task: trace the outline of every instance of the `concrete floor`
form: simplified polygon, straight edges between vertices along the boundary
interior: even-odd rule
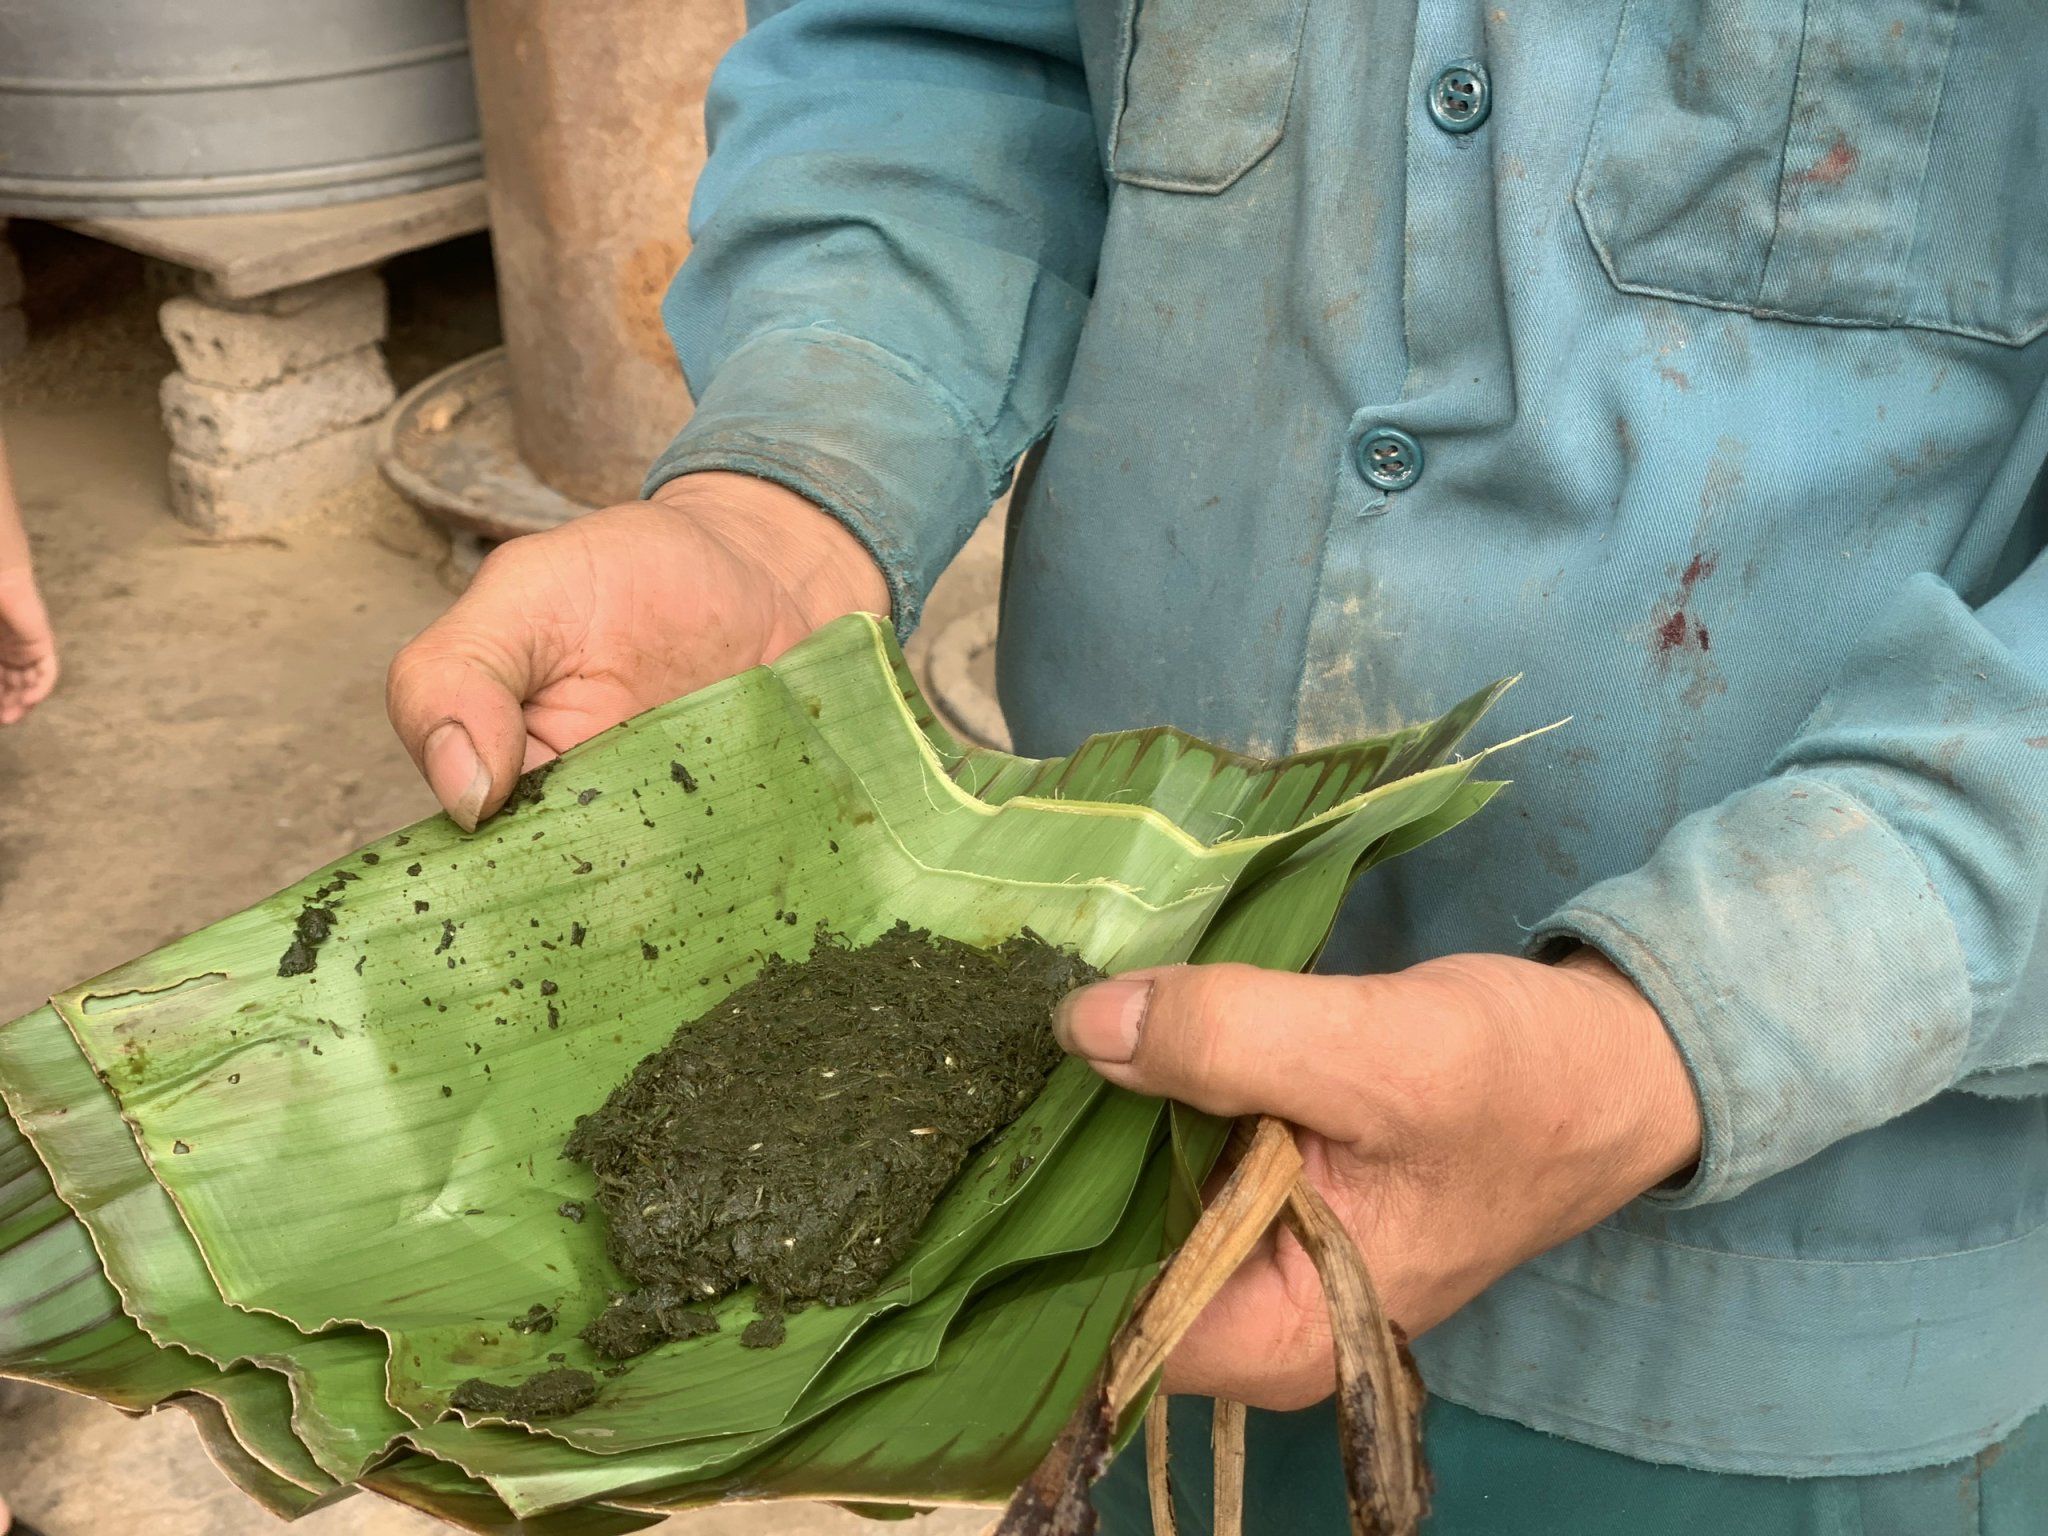
[[[399,503],[371,492],[274,538],[240,544],[210,544],[173,521],[165,508],[165,442],[155,420],[149,338],[129,320],[126,347],[108,343],[101,390],[45,349],[0,386],[0,408],[48,601],[60,636],[64,674],[56,695],[23,725],[0,733],[0,1018],[13,1017],[65,986],[247,905],[325,861],[434,809],[383,718],[381,681],[390,654],[449,601],[435,574],[440,550]],[[276,1526],[213,1471],[181,1412],[132,1421],[99,1404],[16,1383],[0,1383],[0,1490],[51,1536],[247,1536]],[[817,1505],[703,1511],[660,1527],[684,1536],[821,1536],[882,1529]],[[427,1518],[364,1494],[300,1522],[313,1536],[397,1536],[440,1528]],[[898,1528],[922,1536],[966,1536],[987,1526],[988,1514],[953,1510]],[[64,392],[33,388],[23,382],[63,376]]]

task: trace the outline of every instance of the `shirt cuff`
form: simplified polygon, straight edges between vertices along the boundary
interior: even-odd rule
[[[1971,983],[1956,930],[1922,863],[1877,816],[1831,782],[1791,774],[1750,789],[1679,823],[1642,868],[1594,886],[1536,928],[1530,950],[1538,955],[1573,940],[1597,947],[1628,975],[1662,1015],[1693,1077],[1705,1124],[1701,1161],[1689,1183],[1648,1197],[1682,1207],[1727,1199],[1850,1135],[1885,1122],[1953,1085],[1968,1046],[1972,1019]]]
[[[770,331],[754,338],[723,362],[695,406],[691,419],[649,472],[642,495],[684,474],[714,470],[744,473],[782,485],[836,516],[866,547],[888,578],[895,629],[905,638],[913,630],[929,589],[1003,489],[1009,469],[989,458],[982,434],[937,384],[908,362],[865,340],[818,328]]]

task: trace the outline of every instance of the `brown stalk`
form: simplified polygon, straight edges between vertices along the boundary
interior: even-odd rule
[[[1220,1399],[1215,1402],[1212,1423],[1212,1449],[1214,1465],[1213,1499],[1214,1507],[1213,1536],[1241,1536],[1242,1529],[1246,1444],[1246,1408],[1244,1404]]]
[[[1287,1202],[1286,1221],[1316,1265],[1330,1313],[1338,1381],[1336,1401],[1353,1536],[1413,1536],[1429,1508],[1430,1478],[1422,1453],[1420,1423],[1425,1388],[1399,1328],[1385,1315],[1363,1256],[1319,1192],[1304,1178],[1297,1181]]]
[[[1177,1526],[1169,1470],[1168,1398],[1156,1393],[1147,1407],[1144,1433],[1149,1505],[1154,1536],[1177,1536]]]
[[[1385,1315],[1363,1257],[1323,1198],[1307,1180],[1290,1127],[1273,1117],[1260,1117],[1238,1163],[1179,1251],[1145,1294],[1113,1343],[1102,1373],[1038,1468],[1016,1494],[989,1536],[1092,1536],[1097,1524],[1088,1491],[1106,1468],[1118,1427],[1196,1318],[1281,1215],[1317,1267],[1329,1309],[1338,1381],[1337,1407],[1353,1536],[1415,1536],[1428,1509],[1430,1483],[1419,1440],[1424,1387],[1398,1327]],[[1216,1464],[1216,1536],[1239,1536],[1242,1523],[1245,1411],[1242,1405],[1218,1402],[1212,1433]],[[1175,1527],[1169,1483],[1164,1401],[1156,1396],[1148,1408],[1147,1469],[1155,1536],[1172,1536]]]
[[[1303,1165],[1291,1133],[1282,1121],[1262,1117],[1248,1149],[1177,1254],[1145,1294],[1114,1341],[1101,1374],[1033,1475],[1018,1489],[992,1536],[1092,1536],[1097,1524],[1088,1492],[1107,1464],[1118,1425],[1161,1368],[1168,1353],[1265,1234],[1284,1206]]]

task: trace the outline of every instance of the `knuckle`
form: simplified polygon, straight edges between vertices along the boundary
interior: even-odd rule
[[[557,530],[550,530],[542,533],[509,539],[496,544],[485,553],[469,590],[474,590],[474,581],[488,572],[494,580],[516,575],[534,566],[538,558],[544,556],[548,534]]]
[[[417,692],[424,662],[421,639],[415,639],[397,652],[386,670],[385,687],[387,710],[395,722],[404,723],[401,717]]]
[[[450,611],[454,615],[494,610],[504,606],[523,612],[536,597],[549,592],[560,578],[569,547],[580,547],[584,541],[581,537],[564,538],[575,530],[572,524],[501,541],[488,550]]]
[[[1486,1029],[1475,1013],[1474,997],[1466,979],[1453,970],[1419,967],[1399,975],[1376,979],[1377,986],[1367,1014],[1385,1040],[1398,1041],[1398,1048],[1375,1051],[1375,1109],[1389,1131],[1412,1138],[1488,1111],[1488,1104],[1474,1099],[1471,1087],[1487,1053]]]
[[[1158,1044],[1169,1057],[1168,1067],[1177,1081],[1234,1086],[1243,1080],[1254,1061],[1245,1049],[1257,971],[1249,966],[1233,965],[1191,965],[1173,973],[1162,1002],[1170,1027],[1161,1033]]]
[[[403,737],[424,736],[432,726],[454,716],[463,706],[478,664],[473,645],[458,619],[446,615],[398,651],[386,669],[385,690],[387,713]]]

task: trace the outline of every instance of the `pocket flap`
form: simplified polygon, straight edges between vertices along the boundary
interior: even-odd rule
[[[2048,123],[2039,81],[2048,69],[2048,35],[2038,0],[1900,0],[1880,18],[1853,0],[1689,0],[1627,0],[1576,193],[1577,209],[1611,279],[1622,290],[1736,309],[1764,318],[1850,326],[1932,328],[2017,345],[2048,329],[2048,243],[2039,234],[2048,196],[2048,164],[2037,150]]]
[[[1122,182],[1164,190],[1211,193],[1223,191],[1266,155],[1282,137],[1294,84],[1307,0],[1135,0],[1129,19],[1129,60],[1109,158],[1112,174]]]

